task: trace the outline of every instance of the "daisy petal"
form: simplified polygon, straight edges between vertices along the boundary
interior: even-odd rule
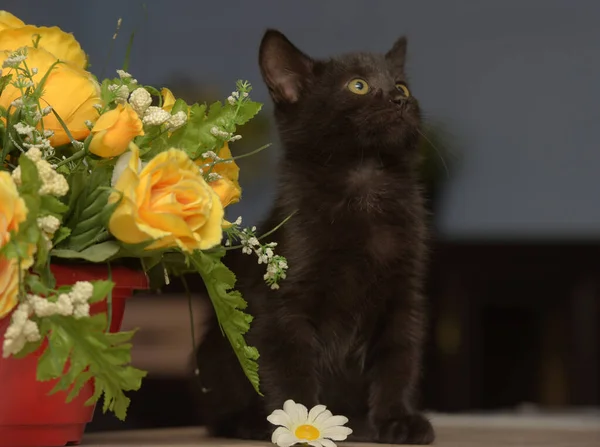
[[[332,417],[333,415],[330,410],[325,410],[317,416],[313,424],[320,427],[322,423]]]
[[[326,406],[322,405],[317,405],[311,409],[308,415],[308,423],[313,423],[319,415],[325,411],[326,411]]]
[[[329,418],[321,423],[321,429],[324,430],[331,427],[344,425],[348,422],[348,418],[344,416],[338,416],[333,416]]]
[[[283,407],[283,411],[288,414],[289,417],[292,425],[294,425],[298,419],[298,412],[296,408],[297,407],[296,403],[292,400],[287,400],[286,402],[285,400]]]
[[[287,428],[283,427],[279,427],[272,433],[271,440],[272,444],[277,444],[279,439],[283,436],[283,435],[291,433],[290,432]]]
[[[277,443],[276,444],[280,447],[290,447],[300,442],[300,440],[292,434],[289,431],[288,433],[284,433],[280,435],[277,439]]]
[[[291,425],[291,420],[289,415],[284,411],[280,409],[276,409],[272,414],[267,417],[267,420],[272,424],[278,426],[282,426],[290,429]]]
[[[296,404],[296,409],[298,413],[298,422],[301,423],[306,423],[308,418],[308,409],[302,404],[297,403],[299,404]]]
[[[321,440],[314,440],[316,441],[311,441],[307,442],[307,444],[313,447],[323,447]]]
[[[335,443],[332,441],[328,439],[321,439],[320,441],[323,447],[337,447]]]
[[[344,441],[348,436],[353,431],[347,427],[341,427],[337,426],[339,427],[334,427],[330,428],[322,433],[322,437],[331,439],[335,441]]]

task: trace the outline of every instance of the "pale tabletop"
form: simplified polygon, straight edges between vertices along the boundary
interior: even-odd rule
[[[437,434],[436,445],[442,447],[520,447],[524,446],[555,447],[600,447],[600,413],[595,413],[560,415],[475,415],[431,415]],[[83,445],[89,447],[153,446],[166,447],[185,447],[208,446],[219,447],[246,446],[272,446],[269,443],[214,439],[208,438],[202,428],[185,428],[103,433],[85,435]],[[370,444],[337,443],[340,447],[365,446]]]

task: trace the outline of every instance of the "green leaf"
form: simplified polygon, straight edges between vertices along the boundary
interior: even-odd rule
[[[187,114],[189,109],[189,108],[185,101],[180,98],[176,99],[172,109],[171,114],[173,115],[181,111],[182,111]]]
[[[250,120],[259,113],[262,108],[262,104],[260,103],[249,100],[245,100],[241,105],[235,120],[237,125],[242,125]]]
[[[95,303],[101,301],[106,298],[111,291],[112,291],[115,284],[114,282],[107,280],[99,280],[93,282],[93,293],[90,299],[89,298],[89,303]]]
[[[158,154],[167,150],[170,148],[168,140],[168,136],[166,132],[161,133],[163,134],[159,134],[152,140],[150,145],[146,147],[144,151],[140,155],[141,161],[148,161]]]
[[[130,366],[131,358],[131,341],[134,331],[115,334],[105,333],[106,314],[99,314],[88,318],[77,319],[56,315],[43,319],[49,321],[50,329],[47,352],[58,354],[53,361],[49,353],[45,359],[43,354],[38,364],[38,377],[49,378],[60,378],[52,392],[69,390],[68,400],[75,398],[87,380],[94,380],[95,393],[85,404],[90,405],[94,403],[102,396],[104,397],[104,411],[113,411],[119,419],[124,420],[129,403],[129,399],[123,392],[139,389],[145,372]],[[64,368],[67,358],[69,362]],[[65,352],[69,353],[65,359]]]
[[[54,244],[55,246],[59,244],[64,240],[69,237],[70,233],[71,235],[71,230],[67,227],[63,227],[61,226],[57,231],[55,234],[54,239]]]
[[[219,139],[210,133],[211,128],[216,125],[206,118],[206,105],[194,104],[190,110],[190,116],[187,121],[186,125],[172,133],[169,139],[169,146],[178,148],[185,151],[193,159],[197,158],[200,153],[222,146],[222,139]]]
[[[63,372],[72,347],[69,342],[65,333],[59,330],[51,330],[48,337],[48,346],[40,357],[38,361],[37,376],[37,380],[42,381],[47,381],[59,377]]]
[[[74,207],[74,211],[65,222],[65,226],[71,229],[71,234],[59,248],[67,248],[76,251],[81,251],[85,248],[97,242],[97,238],[105,229],[106,214],[105,212],[108,208],[111,214],[115,205],[109,205],[108,200],[110,193],[110,182],[113,167],[105,163],[98,163],[93,167],[85,180],[85,184],[76,198],[69,200],[70,207]]]
[[[225,250],[219,250],[211,254],[207,254],[200,251],[194,252],[188,259],[202,277],[206,287],[222,331],[229,341],[237,357],[244,372],[255,389],[260,394],[259,387],[258,364],[259,353],[256,348],[247,345],[244,336],[250,328],[252,316],[242,311],[248,306],[239,292],[233,290],[236,280],[235,275],[220,260],[224,256]]]
[[[42,283],[37,275],[30,274],[25,276],[25,282],[27,286],[27,289],[34,293],[38,295],[44,296],[49,295],[50,289]]]
[[[2,92],[11,81],[12,79],[12,74],[10,74],[0,77],[0,95]]]
[[[19,165],[21,169],[21,181],[20,192],[23,194],[30,194],[37,195],[42,183],[39,177],[37,168],[34,162],[27,157],[27,156],[23,154],[19,158]]]
[[[51,256],[60,258],[73,259],[82,259],[94,263],[100,263],[106,261],[118,253],[120,246],[116,241],[107,241],[96,245],[93,245],[81,251],[78,251],[70,249],[55,249],[50,252]]]
[[[41,198],[41,203],[40,214],[45,215],[50,214],[56,217],[60,217],[68,210],[68,206],[63,203],[57,198],[53,196],[49,195],[42,195]]]

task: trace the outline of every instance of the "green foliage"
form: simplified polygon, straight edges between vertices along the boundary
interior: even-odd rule
[[[94,263],[100,263],[105,262],[114,257],[120,251],[120,244],[115,241],[107,241],[90,246],[80,251],[69,249],[54,249],[51,253],[53,257],[68,259],[79,259]]]
[[[206,287],[222,331],[229,341],[246,375],[257,392],[260,393],[259,388],[258,363],[259,354],[257,349],[247,345],[244,336],[249,329],[253,317],[243,311],[248,306],[239,292],[233,290],[236,280],[235,275],[222,263],[221,259],[225,253],[224,249],[220,249],[210,254],[196,251],[189,258],[189,262],[201,276]]]
[[[105,231],[106,223],[116,204],[108,205],[108,199],[111,191],[109,187],[113,168],[107,164],[98,163],[88,172],[81,173],[76,171],[71,178],[72,191],[69,197],[69,208],[73,211],[66,217],[65,224],[71,231],[69,237],[64,240],[58,248],[80,251],[98,242],[98,237]]]
[[[37,372],[37,379],[42,381],[60,378],[51,393],[68,390],[67,403],[75,398],[88,380],[93,379],[95,391],[92,397],[85,404],[92,405],[103,395],[104,399],[103,411],[113,411],[119,419],[124,420],[130,400],[123,392],[140,389],[142,379],[146,373],[131,366],[130,343],[135,331],[116,333],[103,332],[107,322],[105,314],[99,314],[88,318],[77,319],[56,315],[41,320],[40,329],[42,336],[47,336],[48,346],[40,357]]]
[[[1,76],[0,79],[0,95],[6,87],[12,82],[12,74],[8,74],[4,76]]]
[[[169,146],[185,150],[192,159],[196,159],[204,152],[221,148],[228,137],[212,133],[213,127],[232,136],[238,126],[243,125],[258,113],[263,105],[250,100],[241,100],[234,104],[215,102],[208,107],[204,105],[195,104],[190,107],[190,115],[186,126],[174,132],[169,139]]]

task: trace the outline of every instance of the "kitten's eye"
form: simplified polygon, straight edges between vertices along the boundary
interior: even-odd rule
[[[347,86],[350,91],[355,94],[360,95],[364,95],[368,93],[369,91],[369,87],[368,83],[364,80],[359,78],[355,78],[349,82]]]
[[[407,86],[403,83],[396,83],[396,89],[404,94],[404,96],[409,97],[410,97],[410,92]]]

